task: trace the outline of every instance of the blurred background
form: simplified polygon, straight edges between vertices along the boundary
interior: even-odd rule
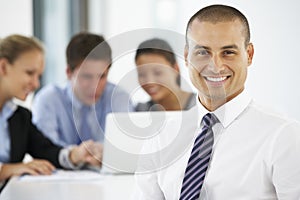
[[[44,42],[46,50],[46,68],[42,80],[42,86],[49,83],[64,84],[66,80],[65,69],[66,69],[65,48],[72,35],[81,31],[88,31],[104,35],[109,42],[119,41],[124,35],[130,39],[132,31],[138,30],[157,29],[171,31],[176,35],[183,38],[186,24],[191,15],[204,6],[216,3],[231,5],[241,10],[249,19],[252,37],[251,41],[254,43],[255,51],[253,64],[249,69],[249,74],[246,87],[257,101],[291,117],[300,120],[300,93],[298,88],[299,84],[300,65],[298,60],[300,39],[300,2],[296,0],[281,1],[263,0],[240,1],[226,0],[218,1],[212,0],[83,0],[0,0],[0,38],[14,33],[23,34],[28,36],[33,35],[39,38]],[[120,55],[114,55],[114,62],[109,75],[109,81],[119,84],[131,93],[132,89],[121,80],[135,69],[133,48]],[[183,78],[188,81],[187,85],[183,85],[187,90],[191,90],[188,74],[181,55],[183,49],[177,52]],[[140,90],[138,94],[133,95],[135,102],[144,101],[148,99],[147,95]],[[149,35],[145,35],[145,38],[139,37],[133,40],[133,46],[137,47],[142,40],[149,39]],[[172,45],[176,45],[175,37],[170,37],[166,34],[162,34]],[[136,78],[131,79],[134,84],[138,85]],[[120,45],[127,41],[120,40]],[[152,32],[154,37],[157,32]]]

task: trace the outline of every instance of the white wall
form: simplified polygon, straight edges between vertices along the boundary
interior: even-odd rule
[[[298,60],[299,56],[300,32],[300,3],[296,0],[283,1],[263,0],[240,1],[232,0],[172,0],[164,0],[170,2],[176,2],[170,8],[175,9],[170,15],[170,10],[165,9],[165,16],[171,15],[176,18],[167,22],[159,22],[159,15],[163,15],[163,10],[156,4],[161,1],[157,1],[143,0],[145,1],[135,0],[122,1],[116,0],[109,0],[106,5],[107,21],[105,28],[102,32],[110,39],[116,38],[118,34],[124,34],[124,32],[146,27],[171,29],[179,34],[184,34],[186,24],[191,15],[204,6],[215,3],[232,5],[241,10],[249,19],[252,36],[252,42],[254,43],[255,51],[254,60],[252,65],[249,69],[249,74],[246,86],[249,91],[257,101],[261,103],[300,120],[300,106],[298,105],[300,101],[300,93],[298,87],[300,68]],[[117,82],[129,71],[134,69],[133,53],[121,56],[114,64],[109,77],[112,81]],[[185,67],[181,66],[182,73],[188,78]],[[183,60],[178,60],[182,64]]]
[[[33,30],[32,13],[32,0],[0,0],[0,36],[1,38],[7,36],[7,35],[16,33],[21,34],[28,35],[32,35]]]
[[[10,1],[4,0],[0,0],[0,38],[6,37],[7,36],[11,34],[22,34],[28,36],[32,36],[33,32],[32,8],[32,0],[8,0]],[[23,101],[15,100],[17,103],[22,105],[28,108],[30,108],[33,95],[29,95],[26,101]]]
[[[242,11],[249,18],[252,34],[252,42],[254,43],[255,51],[254,60],[252,65],[249,69],[249,75],[247,83],[247,88],[257,101],[269,106],[300,120],[300,107],[297,102],[300,102],[300,93],[298,88],[298,74],[300,74],[300,67],[298,61],[299,54],[298,46],[300,43],[300,3],[296,0],[283,1],[265,0],[238,1],[234,0],[164,0],[129,0],[125,1],[117,0],[100,0],[99,11],[104,12],[104,15],[100,15],[95,6],[92,13],[97,13],[93,19],[93,31],[103,33],[107,39],[112,40],[125,33],[136,29],[147,28],[159,28],[168,29],[184,36],[184,33],[186,24],[191,15],[204,6],[213,3],[217,3],[233,5]],[[31,0],[0,0],[0,38],[12,33],[19,33],[27,35],[32,35],[32,4]],[[114,55],[116,61],[113,65],[109,78],[114,82],[119,82],[126,74],[135,68],[133,60],[134,52],[129,51],[122,55]],[[186,70],[181,59],[179,58],[182,74],[188,79]],[[136,84],[136,77],[132,76],[132,81]],[[140,41],[135,38],[136,47]],[[144,94],[137,96],[142,100]],[[119,45],[124,44],[124,41],[120,41]]]

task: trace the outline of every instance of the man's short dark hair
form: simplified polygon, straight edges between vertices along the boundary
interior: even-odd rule
[[[109,45],[105,40],[103,36],[90,33],[83,32],[77,34],[72,37],[67,47],[66,51],[67,63],[69,68],[73,71],[86,59],[100,60],[104,60],[110,63],[111,63],[112,59],[112,53],[111,49]]]
[[[237,9],[230,6],[224,5],[210,5],[212,6],[208,6],[201,9],[192,16],[189,21],[186,28],[186,42],[188,46],[188,39],[187,35],[192,22],[196,19],[202,22],[209,22],[213,23],[224,22],[233,21],[237,19],[242,23],[244,27],[245,41],[245,46],[249,45],[250,39],[250,30],[248,21],[246,17],[238,10]]]

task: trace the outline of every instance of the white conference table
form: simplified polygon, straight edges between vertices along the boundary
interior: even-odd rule
[[[99,175],[99,179],[83,180],[78,179],[70,180],[23,180],[19,177],[13,177],[8,183],[1,193],[0,196],[0,200],[70,200],[91,200],[95,199],[100,200],[109,200],[130,199],[135,187],[136,187],[134,177],[133,175]]]

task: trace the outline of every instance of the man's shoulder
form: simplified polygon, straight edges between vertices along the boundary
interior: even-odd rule
[[[58,86],[53,84],[51,84],[43,86],[37,93],[36,96],[51,96],[57,94],[57,93],[62,91],[63,90],[62,88]]]
[[[34,98],[33,105],[34,108],[36,106],[55,105],[57,106],[65,103],[68,99],[66,94],[65,93],[65,89],[61,87],[56,85],[51,84],[45,86],[41,89],[37,93]]]
[[[279,125],[293,123],[299,123],[298,121],[292,118],[286,114],[275,109],[267,106],[268,105],[263,105],[258,103],[254,101],[252,101],[249,106],[249,109],[251,113],[252,111],[257,120],[261,120],[270,121],[271,123]]]
[[[49,100],[52,99],[56,99],[58,95],[62,95],[64,90],[63,88],[53,84],[48,84],[50,85],[47,85],[43,87],[39,90],[35,96],[35,99],[45,99]]]
[[[105,107],[106,110],[110,112],[111,111],[117,112],[132,111],[134,110],[130,97],[129,93],[127,92],[121,87],[112,83],[108,82],[107,82],[105,90],[101,97],[97,103],[97,108],[98,106],[103,107]]]

